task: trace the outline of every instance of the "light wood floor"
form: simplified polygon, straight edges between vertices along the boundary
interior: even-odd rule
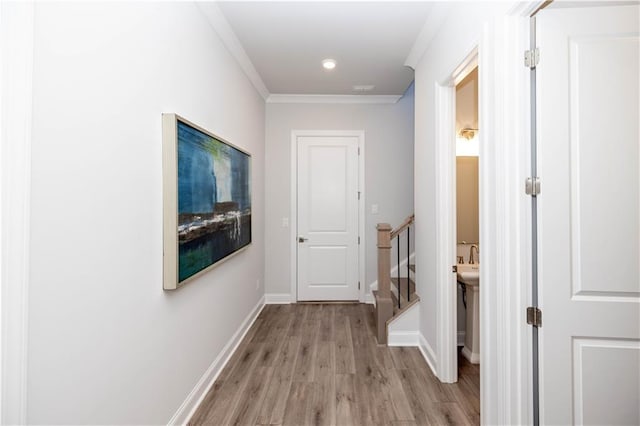
[[[233,425],[418,425],[479,424],[479,368],[461,359],[459,383],[446,385],[441,383],[434,376],[417,348],[392,348],[377,345],[374,332],[373,307],[365,304],[295,304],[266,306],[192,418],[190,424]]]

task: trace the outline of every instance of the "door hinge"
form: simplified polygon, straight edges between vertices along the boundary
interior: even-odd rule
[[[457,273],[457,265],[453,265],[452,267],[452,271],[453,273]]]
[[[530,177],[526,179],[525,184],[525,193],[534,197],[535,197],[540,194],[541,190],[540,178],[536,177]]]
[[[357,150],[358,155],[360,155],[360,147],[358,147]]]
[[[358,236],[358,245],[360,245],[360,236]]]
[[[358,290],[360,290],[361,286],[360,282],[358,282]]]
[[[535,327],[540,328],[542,324],[542,312],[539,308],[535,307],[528,307],[527,310],[527,324],[531,325]]]
[[[530,50],[526,50],[524,53],[524,62],[525,66],[531,69],[534,69],[539,64],[540,58],[540,53],[539,48],[537,48]]]
[[[358,200],[360,200],[360,196],[361,192],[359,190],[358,192]]]

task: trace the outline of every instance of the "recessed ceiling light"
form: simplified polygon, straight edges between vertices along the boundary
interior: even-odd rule
[[[322,62],[323,67],[328,70],[333,70],[336,66],[336,61],[333,59],[324,59]]]

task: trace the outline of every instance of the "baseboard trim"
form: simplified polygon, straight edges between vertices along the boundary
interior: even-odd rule
[[[474,364],[479,364],[480,362],[480,354],[478,353],[475,354],[470,351],[467,347],[463,347],[462,351],[461,351],[463,356],[471,363]]]
[[[292,299],[291,294],[287,293],[265,293],[265,304],[286,304],[295,303]]]
[[[465,331],[458,331],[457,334],[457,346],[464,346],[465,339],[466,333]]]
[[[410,347],[414,347],[419,346],[419,332],[415,331],[398,331],[396,332],[389,332],[388,337],[388,346]]]
[[[427,341],[421,333],[419,333],[419,344],[418,346],[421,352],[427,363],[431,369],[433,374],[437,377],[437,364],[436,360],[435,353]]]
[[[245,319],[229,341],[208,368],[173,416],[169,421],[167,425],[186,425],[189,421],[217,378],[220,373],[227,363],[266,304],[264,295]]]

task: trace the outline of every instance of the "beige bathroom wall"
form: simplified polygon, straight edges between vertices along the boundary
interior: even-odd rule
[[[457,188],[456,192],[457,204],[457,242],[479,243],[479,201],[478,197],[479,193],[478,176],[478,157],[462,157],[456,157],[456,184]]]
[[[478,69],[477,67],[467,75],[456,87],[456,135],[460,129],[467,128],[478,129]]]

